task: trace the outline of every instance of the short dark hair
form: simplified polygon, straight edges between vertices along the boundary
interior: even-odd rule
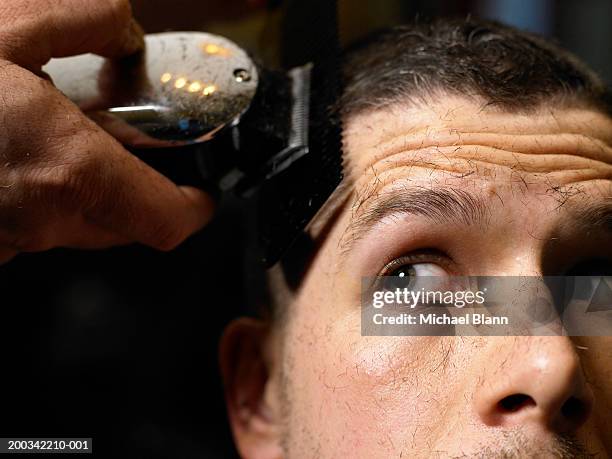
[[[569,105],[586,105],[612,115],[612,97],[610,91],[594,72],[572,54],[553,43],[538,36],[497,22],[470,18],[464,19],[439,19],[394,27],[377,32],[346,49],[345,66],[345,92],[339,103],[339,108],[343,114],[352,114],[370,108],[377,108],[398,102],[419,104],[439,94],[455,94],[484,99],[485,103],[505,111],[528,112],[547,102]]]

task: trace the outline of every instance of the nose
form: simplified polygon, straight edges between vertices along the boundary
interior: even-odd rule
[[[567,337],[558,336],[542,337],[500,338],[491,349],[484,376],[476,390],[474,398],[475,410],[485,425],[509,428],[530,424],[537,425],[557,433],[569,433],[579,428],[587,419],[592,408],[593,396],[588,386],[573,344]]]

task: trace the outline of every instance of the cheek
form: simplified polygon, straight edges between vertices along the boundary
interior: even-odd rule
[[[580,355],[583,367],[587,375],[588,380],[593,381],[592,386],[595,393],[596,399],[601,401],[601,405],[594,408],[604,413],[608,413],[612,412],[612,385],[609,383],[612,379],[612,336],[576,337],[576,343],[582,347]]]
[[[349,299],[346,283],[338,281],[339,277],[321,270],[311,272],[291,308],[285,336],[284,366],[287,379],[286,395],[290,404],[289,439],[296,450],[318,450],[321,457],[355,457],[355,450],[368,452],[367,457],[398,457],[401,452],[412,449],[412,443],[423,445],[442,435],[437,426],[451,425],[452,417],[465,408],[453,405],[466,400],[454,396],[465,383],[465,374],[456,374],[462,356],[469,355],[460,345],[444,337],[361,337],[359,293],[353,301]],[[342,273],[350,278],[352,273]]]
[[[446,376],[454,358],[450,344],[443,338],[365,337],[360,336],[359,314],[347,314],[341,317],[322,316],[323,308],[318,308],[319,315],[307,313],[309,307],[304,307],[293,321],[290,350],[292,367],[290,395],[294,412],[293,437],[297,438],[307,431],[300,441],[304,442],[316,440],[317,447],[340,457],[354,457],[356,448],[384,457],[397,456],[402,450],[412,448],[407,442],[424,443],[433,436],[430,419],[444,420],[454,393],[447,391],[453,378]]]

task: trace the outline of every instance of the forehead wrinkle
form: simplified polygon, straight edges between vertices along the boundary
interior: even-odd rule
[[[595,148],[585,149],[567,145],[558,145],[554,148],[540,148],[531,143],[531,148],[517,148],[511,149],[509,145],[502,148],[484,143],[466,143],[461,145],[437,145],[395,150],[391,149],[382,154],[370,155],[371,160],[360,168],[364,173],[375,168],[387,169],[393,166],[408,165],[434,166],[452,172],[456,172],[466,165],[479,164],[483,166],[505,166],[521,172],[543,173],[558,170],[566,171],[571,170],[584,171],[604,167],[612,176],[612,149],[606,151]],[[351,172],[355,175],[358,165],[356,160]]]
[[[485,113],[463,100],[450,100],[424,108],[418,108],[404,106],[371,112],[354,118],[347,123],[346,131],[351,139],[377,155],[386,155],[401,151],[432,146],[443,146],[477,144],[487,145],[507,150],[523,151],[537,148],[559,152],[562,148],[570,153],[585,149],[582,156],[590,156],[608,163],[612,162],[612,137],[610,129],[611,120],[609,116],[593,110],[564,108],[559,110],[543,106],[543,111],[528,115],[495,111]],[[450,121],[442,115],[449,111],[449,107],[458,112]]]
[[[612,145],[605,140],[583,133],[562,132],[550,133],[503,133],[492,131],[463,131],[457,128],[444,128],[438,129],[428,128],[423,132],[396,133],[392,136],[369,146],[376,153],[391,154],[404,150],[438,146],[459,146],[475,144],[511,151],[523,151],[533,149],[535,144],[537,150],[543,153],[560,152],[571,154],[578,150],[585,150],[594,159],[608,161],[612,160]]]
[[[406,179],[413,176],[413,172],[428,171],[429,176],[436,175],[450,180],[466,178],[475,174],[482,180],[502,179],[505,174],[509,183],[516,183],[528,189],[529,185],[544,181],[554,190],[577,181],[585,181],[603,179],[612,179],[612,165],[576,155],[549,154],[545,157],[524,153],[501,150],[482,145],[467,145],[451,147],[434,147],[419,151],[405,151],[383,158],[369,165],[360,178],[353,178],[356,188],[354,204],[351,212],[356,215],[366,202],[377,194],[376,187],[380,188],[397,179],[400,171]],[[363,191],[359,191],[359,182],[370,181],[363,186]]]

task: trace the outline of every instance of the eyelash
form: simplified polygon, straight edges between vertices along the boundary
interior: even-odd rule
[[[452,259],[445,254],[435,249],[423,249],[393,260],[385,265],[377,277],[390,276],[392,272],[403,266],[421,263],[434,263],[446,269],[451,274],[456,270]]]

